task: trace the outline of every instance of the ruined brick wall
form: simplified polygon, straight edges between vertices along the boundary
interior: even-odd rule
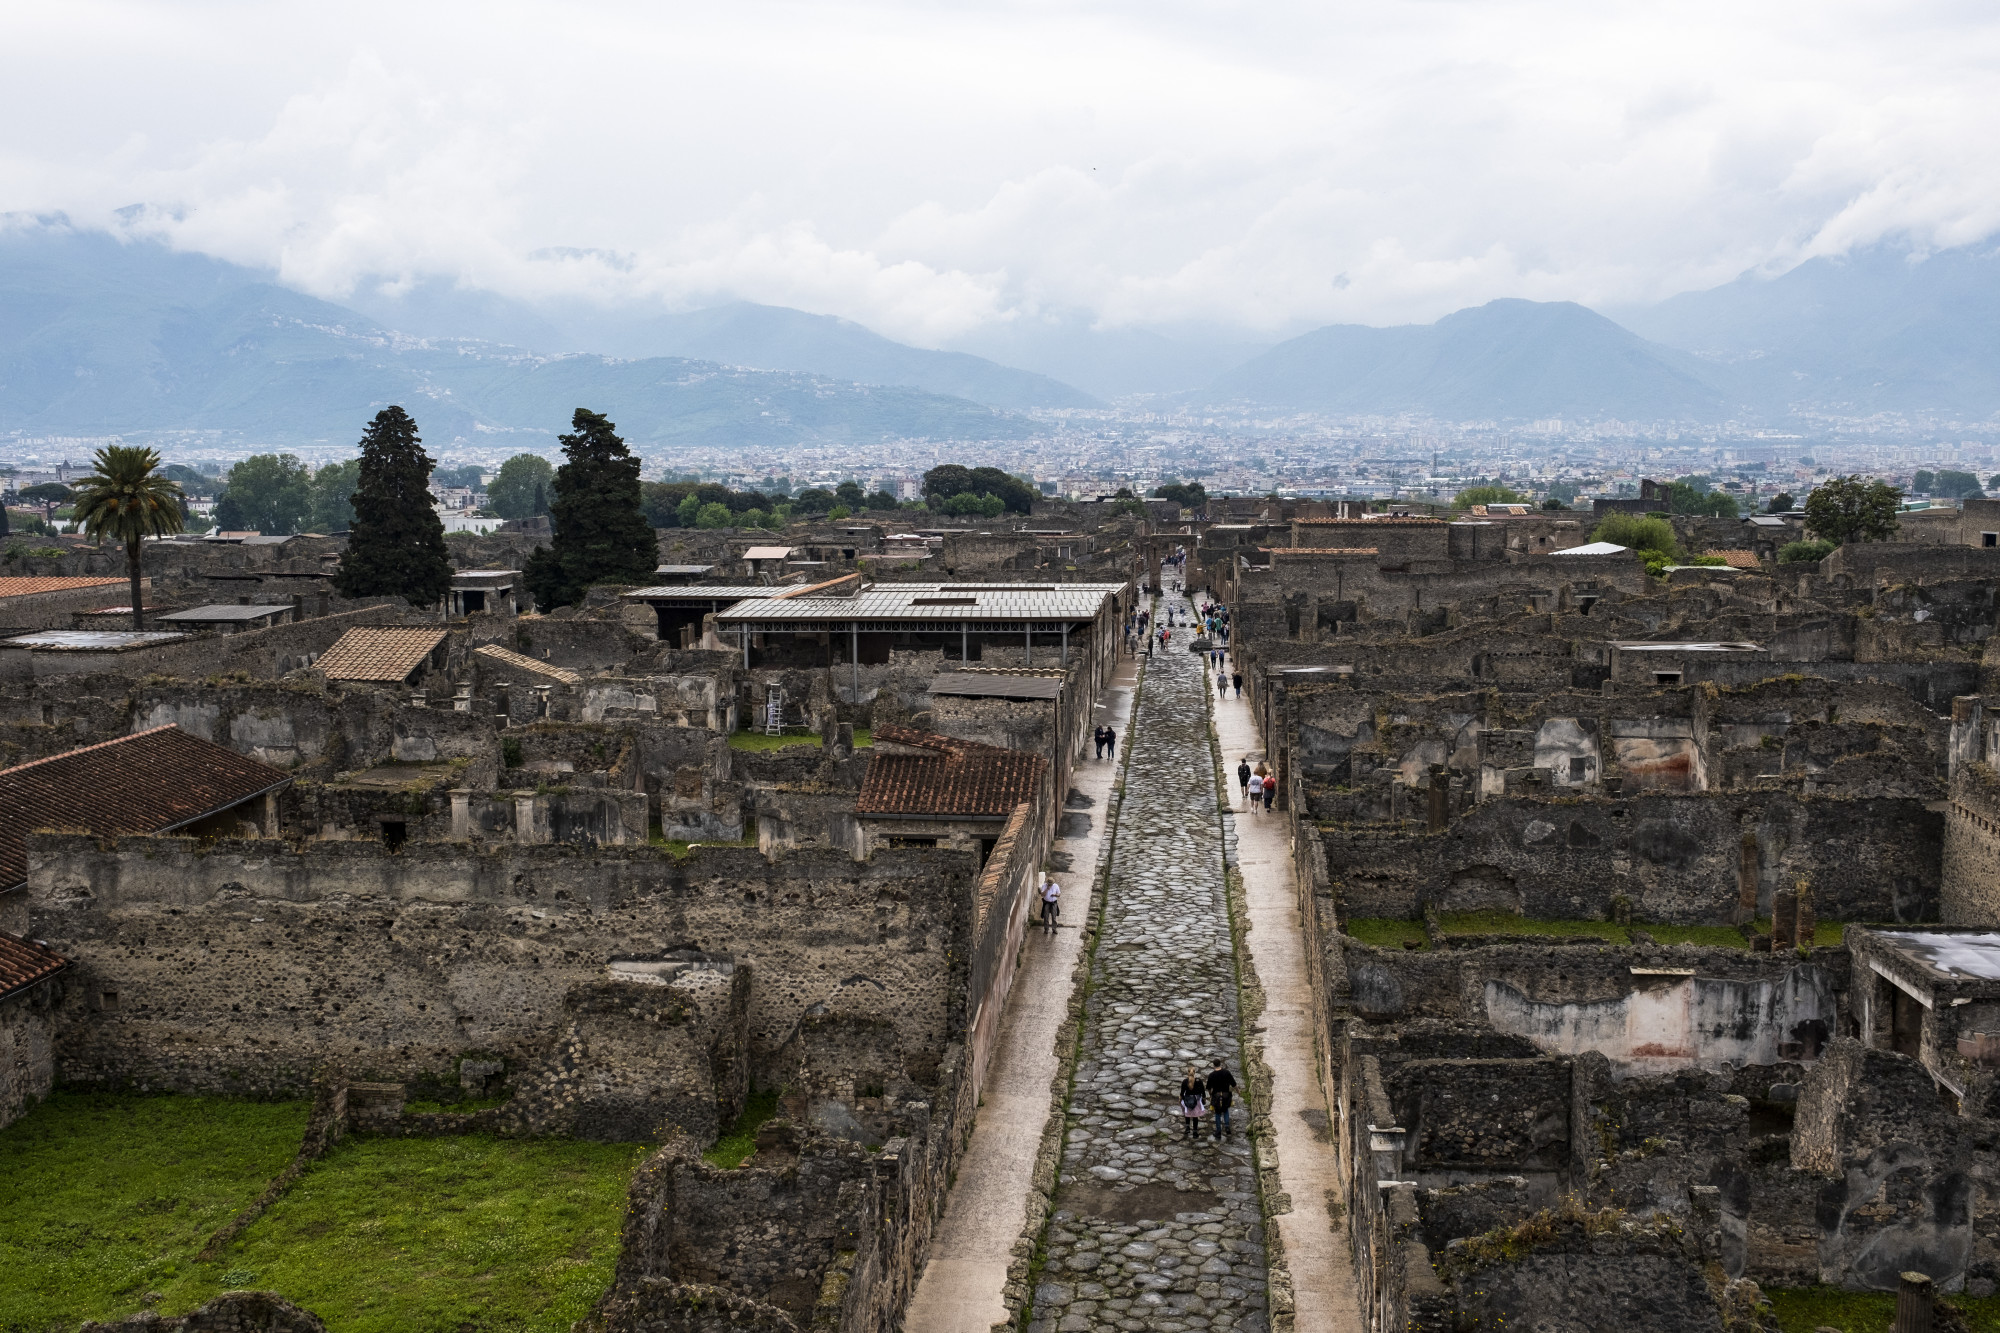
[[[31,881],[6,926],[45,940],[78,964],[59,1012],[58,1067],[65,1080],[232,1092],[297,1090],[316,1064],[337,1053],[359,1069],[406,1080],[445,1070],[470,1051],[529,1061],[542,1055],[573,987],[605,979],[614,960],[665,958],[691,949],[749,964],[754,979],[747,1020],[751,1072],[761,1080],[810,1008],[884,1021],[894,1030],[896,1054],[908,1070],[929,1070],[964,1032],[975,862],[969,854],[921,849],[882,851],[863,864],[836,850],[800,850],[773,861],[748,848],[702,848],[683,860],[653,847],[576,849],[411,843],[395,854],[369,843],[220,842],[205,848],[183,838],[125,838],[111,845],[69,835],[31,837]]]
[[[1477,805],[1436,834],[1415,827],[1321,826],[1320,834],[1346,917],[1416,918],[1427,905],[1442,911],[1502,910],[1542,919],[1606,919],[1617,897],[1629,899],[1635,920],[1685,924],[1730,924],[1742,891],[1739,873],[1747,867],[1761,915],[1768,914],[1773,893],[1803,877],[1811,880],[1821,920],[1937,920],[1944,818],[1923,799],[1777,793],[1660,794],[1633,798],[1519,797]]]
[[[1950,801],[1944,817],[1940,895],[1940,918],[1946,925],[1990,925],[2000,920],[2000,778],[1986,762],[1971,761],[1959,764],[1950,785]]]
[[[48,980],[0,1001],[0,1129],[11,1123],[52,1090],[54,1079],[54,1010],[61,979]]]

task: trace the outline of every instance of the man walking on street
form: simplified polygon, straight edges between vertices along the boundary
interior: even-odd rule
[[[1252,772],[1246,755],[1239,764],[1236,772],[1242,794],[1247,802],[1248,785],[1252,776]]]
[[[1104,756],[1105,734],[1105,727],[1099,724],[1094,731],[1095,759],[1102,760]]]
[[[1232,673],[1231,679],[1236,697],[1240,699],[1243,680],[1242,674],[1239,670]]]
[[[1226,1069],[1222,1060],[1218,1058],[1206,1081],[1207,1099],[1214,1118],[1214,1138],[1219,1140],[1227,1136],[1231,1130],[1230,1115],[1236,1081],[1231,1073]]]
[[[1117,736],[1114,728],[1107,726],[1105,730],[1105,753],[1107,758],[1115,762],[1115,751],[1117,740]]]

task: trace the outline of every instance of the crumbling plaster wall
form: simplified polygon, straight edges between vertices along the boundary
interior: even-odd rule
[[[47,980],[0,1000],[0,1128],[6,1127],[52,1090],[54,1082],[54,1011],[61,981]]]

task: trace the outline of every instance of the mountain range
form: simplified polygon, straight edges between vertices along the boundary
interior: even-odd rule
[[[2000,415],[2000,256],[1988,245],[1922,255],[1885,245],[1605,315],[1571,303],[1501,299],[1418,326],[1330,325],[1269,347],[1225,334],[1098,330],[1077,319],[1025,320],[990,328],[967,344],[994,356],[906,347],[845,319],[741,302],[688,312],[519,301],[434,280],[403,289],[367,283],[344,305],[301,294],[250,268],[50,220],[0,219],[0,432],[86,436],[198,434],[257,446],[348,445],[373,411],[393,400],[411,408],[432,442],[490,440],[504,448],[544,448],[579,404],[607,412],[637,446],[1025,439],[1045,429],[1024,411],[1091,407],[1128,395],[1235,414],[1421,415],[1453,420],[1597,419],[1774,422],[1815,414],[1937,413],[1959,420]]]

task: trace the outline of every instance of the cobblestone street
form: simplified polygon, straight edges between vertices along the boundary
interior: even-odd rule
[[[1132,746],[1072,1098],[1067,1145],[1030,1326],[1034,1333],[1082,1330],[1239,1330],[1256,1333],[1267,1328],[1265,1252],[1245,1098],[1239,1088],[1230,1138],[1186,1140],[1175,1103],[1181,1073],[1192,1063],[1205,1075],[1219,1056],[1242,1083],[1236,973],[1230,937],[1202,658],[1185,650],[1192,631],[1182,628],[1171,648],[1148,660],[1127,744]],[[1184,598],[1160,602],[1185,611]]]

